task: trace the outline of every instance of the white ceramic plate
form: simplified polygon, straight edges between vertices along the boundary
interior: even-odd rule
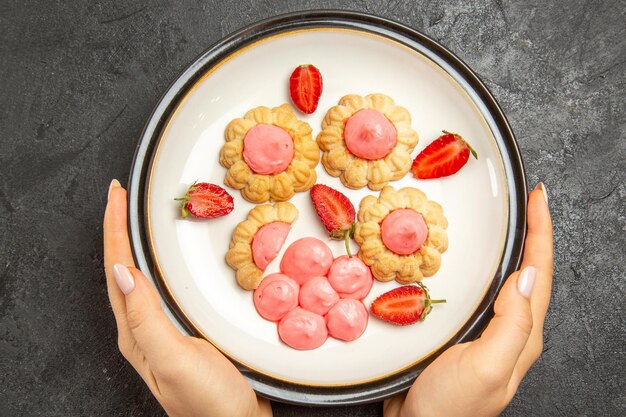
[[[131,207],[131,218],[142,224],[132,230],[136,254],[153,272],[172,310],[191,332],[206,338],[263,385],[254,387],[270,397],[305,403],[346,403],[377,399],[404,388],[412,377],[445,346],[478,333],[504,272],[516,268],[523,238],[525,207],[524,177],[520,158],[505,121],[490,109],[478,80],[470,79],[430,45],[421,45],[423,50],[389,37],[390,23],[377,22],[374,31],[332,23],[295,25],[287,19],[287,30],[274,20],[240,32],[238,47],[211,48],[205,56],[214,54],[209,66],[200,58],[186,72],[191,74],[181,86],[174,85],[151,119],[142,142],[148,143],[143,153],[140,145],[131,183],[143,183],[136,189],[137,207]],[[364,335],[350,343],[329,339],[320,349],[298,352],[279,341],[275,324],[262,319],[253,306],[252,293],[242,290],[224,259],[232,231],[254,205],[245,201],[238,191],[225,187],[235,199],[235,211],[224,217],[208,221],[180,220],[178,203],[172,199],[183,194],[196,179],[222,185],[226,170],[219,165],[218,157],[227,123],[255,106],[277,106],[289,101],[288,79],[293,68],[304,63],[312,63],[321,70],[325,85],[317,112],[299,117],[311,125],[314,137],[319,133],[323,116],[344,94],[384,93],[409,110],[420,139],[414,157],[444,129],[462,134],[478,152],[479,160],[472,160],[456,175],[442,179],[418,181],[409,173],[405,178],[389,184],[397,188],[408,186],[420,188],[431,199],[440,203],[449,222],[449,247],[435,276],[424,280],[434,298],[446,298],[447,304],[437,305],[425,322],[398,328],[371,317]],[[311,236],[328,241],[326,233],[313,210],[308,191],[291,198],[300,213],[282,250],[299,237]],[[343,191],[357,208],[363,196],[379,194],[366,188],[355,192],[344,187],[339,180],[326,174],[320,162],[317,169],[318,181]],[[365,303],[368,308],[374,298],[398,284],[376,282]],[[344,255],[343,242],[327,242],[336,256]],[[265,273],[277,272],[282,251]],[[342,17],[364,26],[363,16],[350,15]],[[360,386],[379,394],[359,397]],[[335,398],[342,389],[349,393],[342,401]],[[324,399],[307,400],[306,392]],[[270,386],[288,395],[262,388]],[[337,14],[326,17],[341,20]],[[146,213],[139,213],[141,203]]]

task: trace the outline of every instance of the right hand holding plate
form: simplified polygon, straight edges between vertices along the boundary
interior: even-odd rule
[[[384,417],[469,416],[497,416],[511,401],[523,377],[542,352],[543,344],[543,325],[550,299],[553,268],[553,245],[552,226],[545,187],[541,183],[529,194],[528,213],[528,230],[521,269],[510,276],[502,288],[494,306],[495,315],[481,337],[474,341],[456,345],[447,350],[422,372],[405,397],[395,397],[385,402]]]

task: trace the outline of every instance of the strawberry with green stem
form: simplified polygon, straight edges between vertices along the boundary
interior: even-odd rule
[[[190,214],[198,218],[214,218],[223,216],[231,212],[234,207],[233,199],[226,190],[217,185],[203,182],[194,182],[188,189],[185,196],[173,199],[181,203],[181,217],[185,218]]]
[[[329,233],[330,238],[334,240],[344,240],[347,253],[350,258],[352,257],[349,245],[350,240],[354,234],[356,212],[354,207],[348,198],[340,192],[332,188],[322,184],[315,184],[310,191],[311,198],[317,213],[320,219]]]
[[[411,170],[415,177],[421,179],[427,179],[444,177],[452,175],[457,172],[468,162],[470,153],[478,160],[478,156],[475,150],[458,134],[449,132],[444,130],[444,134],[431,143],[423,150],[418,154],[413,163]]]
[[[426,286],[420,282],[415,285],[408,285],[396,288],[381,295],[373,301],[371,308],[371,312],[377,317],[383,320],[396,325],[407,325],[415,323],[418,321],[424,321],[427,316],[432,310],[432,304],[446,303],[446,300],[437,299],[435,300],[431,299],[429,292]]]

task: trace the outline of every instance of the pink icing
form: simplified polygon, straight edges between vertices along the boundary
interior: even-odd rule
[[[285,171],[291,162],[294,156],[294,146],[292,137],[282,128],[268,124],[257,124],[248,131],[244,138],[243,157],[248,166],[257,174],[272,175]]]
[[[285,252],[280,264],[280,268],[281,272],[294,279],[298,284],[302,285],[311,278],[318,276],[325,276],[331,266],[333,259],[332,253],[327,245],[319,239],[309,237],[300,239],[291,244]]]
[[[328,336],[325,320],[322,316],[298,307],[286,314],[278,325],[278,334],[282,341],[293,348],[301,350],[315,349],[323,344]]]
[[[324,316],[328,311],[340,298],[336,291],[331,286],[326,277],[321,276],[312,278],[302,285],[299,295],[299,300],[300,306],[307,310]]]
[[[264,318],[271,321],[277,321],[284,317],[288,312],[297,307],[298,303],[299,287],[295,281],[285,275],[276,273],[266,276],[254,292],[253,298],[255,306],[259,314]]]
[[[396,144],[397,140],[397,132],[395,127],[380,111],[372,109],[362,109],[350,117],[346,122],[344,130],[344,140],[349,151],[356,156],[363,159],[374,160],[383,158],[389,154]]]
[[[387,248],[398,255],[409,255],[414,253],[421,248],[427,237],[428,233],[428,228],[422,215],[410,209],[399,209],[392,212],[386,216],[381,225],[381,229],[382,241]]]
[[[371,289],[373,284],[373,278],[370,270],[368,266],[364,264],[362,260],[355,256],[351,258],[345,255],[335,259],[328,273],[328,280],[331,285],[340,296],[342,298],[346,298],[361,299],[367,296]]]
[[[347,298],[339,301],[330,309],[326,317],[329,335],[340,340],[351,341],[356,339],[362,335],[368,323],[368,313],[362,302],[351,298]]]
[[[264,271],[268,265],[276,256],[280,250],[290,230],[291,226],[290,224],[282,222],[274,222],[263,225],[256,233],[251,246],[252,250],[253,261],[258,268]]]

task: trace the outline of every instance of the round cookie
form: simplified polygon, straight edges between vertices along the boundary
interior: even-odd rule
[[[227,264],[236,271],[236,280],[244,290],[253,290],[257,288],[262,279],[264,268],[273,258],[264,246],[255,245],[254,241],[257,233],[266,231],[265,226],[278,222],[290,225],[298,218],[298,210],[294,205],[288,202],[281,202],[273,204],[265,204],[254,207],[248,214],[247,219],[239,223],[234,229],[229,248],[225,256]],[[276,229],[281,233],[282,241],[272,242],[274,257],[278,253],[286,237],[284,227]],[[255,256],[254,250],[260,247],[262,248],[262,253]]]
[[[308,190],[315,184],[317,178],[315,168],[319,162],[319,147],[312,138],[312,128],[305,122],[298,119],[290,106],[285,104],[279,107],[271,108],[263,106],[252,109],[241,118],[234,119],[227,126],[225,132],[226,142],[220,152],[220,164],[228,169],[224,181],[227,186],[240,190],[243,198],[253,203],[275,202],[289,200],[295,193]]]
[[[411,126],[411,116],[406,109],[395,104],[391,97],[381,94],[373,94],[363,97],[355,94],[343,96],[337,105],[330,108],[323,119],[322,129],[316,140],[322,152],[322,163],[326,171],[331,175],[339,178],[346,187],[353,189],[359,189],[366,186],[373,190],[380,190],[390,182],[402,178],[410,169],[412,162],[410,154],[418,143],[418,136]]]
[[[393,187],[385,186],[378,197],[368,196],[361,200],[354,236],[355,240],[360,246],[359,257],[370,267],[374,277],[380,281],[388,281],[395,280],[403,284],[418,282],[425,277],[435,275],[441,264],[441,254],[447,250],[448,242],[446,230],[448,223],[439,204],[428,199],[424,193],[416,188],[407,187],[396,191]],[[420,228],[385,231],[395,236],[391,239],[384,239],[383,228],[388,215],[397,210],[411,210],[422,216],[427,228],[426,238],[422,242],[423,232]],[[398,245],[398,236],[404,236],[411,241],[414,251],[410,253],[404,252],[406,245]],[[393,219],[391,223],[400,227],[407,226],[402,222],[398,222]]]

